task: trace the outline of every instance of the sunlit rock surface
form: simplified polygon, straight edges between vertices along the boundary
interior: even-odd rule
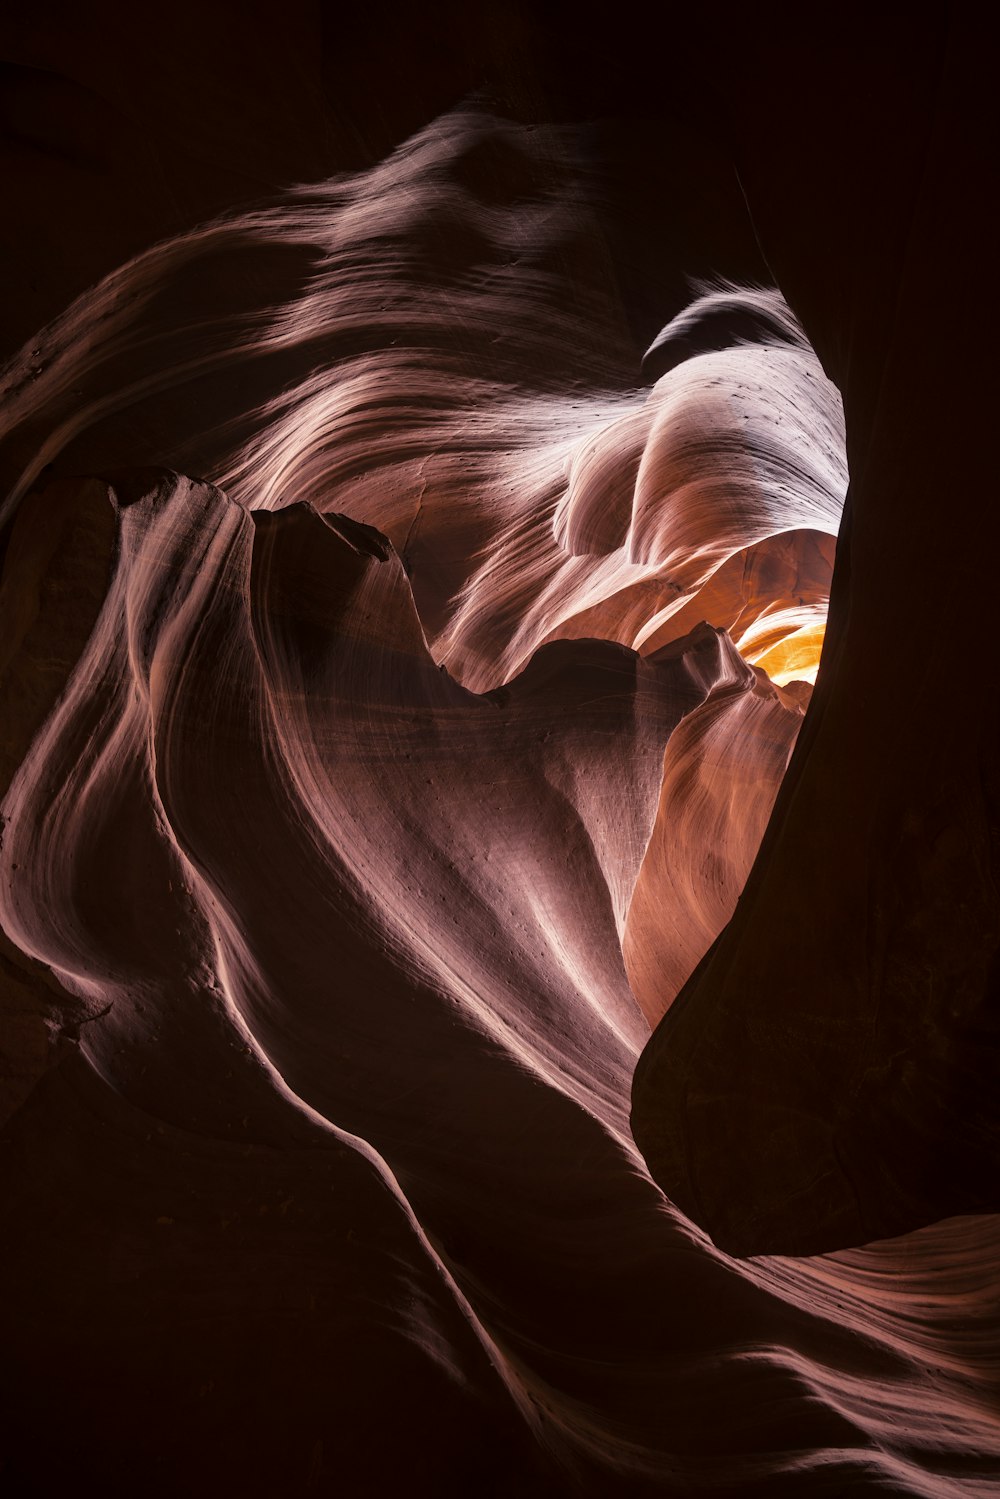
[[[811,697],[847,476],[841,406],[797,322],[774,291],[703,286],[655,342],[641,383],[568,132],[525,130],[467,111],[437,122],[371,172],[312,187],[158,246],[99,285],[28,345],[5,373],[4,463],[12,528],[3,582],[5,757],[0,892],[10,1043],[3,1158],[10,1473],[45,1494],[99,1471],[106,1493],[617,1494],[985,1494],[1000,1478],[1000,1436],[992,1403],[999,1233],[992,1218],[951,1220],[900,1240],[811,1259],[731,1259],[656,1186],[628,1128],[632,1074],[655,1026],[736,908]]]

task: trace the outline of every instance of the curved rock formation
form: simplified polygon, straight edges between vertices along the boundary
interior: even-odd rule
[[[9,1477],[44,1494],[100,1472],[104,1492],[655,1494],[985,1493],[1000,1474],[1000,1437],[992,1410],[997,1223],[957,1219],[902,1240],[808,1260],[732,1260],[652,1180],[628,1130],[631,1076],[650,1031],[735,908],[804,716],[823,632],[846,473],[840,403],[795,319],[774,292],[703,287],[658,340],[642,386],[568,133],[524,130],[469,111],[441,120],[371,172],[297,191],[275,207],[230,217],[147,252],[81,299],[8,367],[4,448],[13,520],[0,602],[12,645],[1,685],[10,731],[0,870],[5,975],[17,1013],[2,1165],[10,1228],[4,1240]]]

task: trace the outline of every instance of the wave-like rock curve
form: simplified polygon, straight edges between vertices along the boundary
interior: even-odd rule
[[[115,1492],[426,1492],[983,1495],[1000,1475],[992,1407],[995,1221],[960,1219],[896,1242],[809,1260],[732,1260],[683,1217],[652,1181],[627,1128],[631,1076],[650,1031],[736,905],[798,731],[819,649],[845,474],[839,403],[793,319],[771,293],[707,292],[658,339],[657,356],[727,299],[768,312],[763,341],[677,360],[649,389],[634,386],[601,265],[565,261],[585,206],[559,147],[508,127],[459,116],[431,130],[382,167],[153,251],[84,299],[12,370],[7,455],[19,499],[1,601],[12,647],[1,685],[12,728],[0,869],[6,967],[26,1028],[5,1136],[8,1283],[24,1288],[10,1317],[9,1357],[22,1373],[8,1400],[23,1433],[13,1472],[65,1484],[83,1453]],[[206,291],[246,255],[252,268],[208,319]],[[36,1456],[57,1399],[63,1440]],[[239,364],[256,364],[249,392],[232,389]]]

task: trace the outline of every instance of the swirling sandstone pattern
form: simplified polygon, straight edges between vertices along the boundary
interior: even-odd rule
[[[652,1181],[628,1131],[631,1074],[654,1025],[735,909],[801,723],[820,647],[846,475],[840,401],[776,293],[705,287],[656,342],[658,381],[634,389],[611,280],[587,236],[587,203],[566,138],[463,114],[438,123],[373,172],[300,191],[278,207],[213,225],[145,254],[81,300],[8,369],[5,449],[14,521],[4,585],[6,749],[0,896],[13,1034],[4,1161],[14,1418],[13,1474],[55,1487],[102,1468],[106,1492],[213,1493],[988,1494],[1000,1479],[1000,1437],[992,1408],[998,1233],[994,1219],[952,1220],[901,1240],[806,1260],[732,1260],[679,1212]],[[756,340],[684,358],[692,326],[737,312]],[[42,1446],[56,1403],[61,1440]]]

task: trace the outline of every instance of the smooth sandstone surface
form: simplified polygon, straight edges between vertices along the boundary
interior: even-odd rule
[[[705,38],[677,19],[677,58],[619,43],[584,15],[560,32],[508,7],[494,23],[445,16],[450,43],[424,72],[398,68],[377,6],[337,33],[337,107],[351,127],[330,145],[313,19],[292,12],[264,67],[248,23],[230,48],[222,20],[170,20],[136,90],[135,23],[106,29],[89,70],[86,27],[54,35],[22,16],[8,85],[18,109],[24,263],[45,240],[47,203],[109,204],[65,142],[81,117],[72,86],[38,91],[39,64],[96,92],[89,151],[128,137],[107,180],[137,179],[137,214],[94,212],[71,267],[37,254],[36,333],[3,371],[2,789],[3,1181],[3,1481],[12,1493],[262,1494],[986,1495],[999,1483],[992,969],[992,697],[979,611],[991,607],[992,523],[981,437],[992,419],[986,311],[955,307],[954,281],[984,237],[984,141],[967,81],[972,37],[834,25],[821,52],[745,17]],[[462,102],[484,57],[511,83],[500,112]],[[240,172],[291,74],[303,85],[247,180]],[[357,59],[388,53],[389,90],[366,104]],[[164,164],[162,178],[134,172],[137,150]]]

